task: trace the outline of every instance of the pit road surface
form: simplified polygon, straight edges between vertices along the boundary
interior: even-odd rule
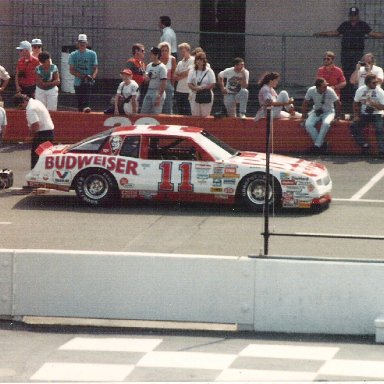
[[[29,148],[26,144],[0,146],[0,168],[9,167],[15,172],[14,189],[0,192],[0,224],[1,248],[17,249],[21,248],[114,251],[178,253],[244,256],[260,253],[263,248],[263,219],[262,215],[231,207],[214,205],[140,202],[124,201],[115,207],[95,208],[84,206],[74,194],[52,191],[42,195],[23,194],[20,189],[25,183],[24,177],[29,167]],[[271,214],[270,230],[282,233],[292,233],[301,232],[384,236],[384,160],[369,158],[324,156],[316,160],[328,166],[333,182],[333,202],[328,209],[316,215],[304,210],[285,210]],[[363,258],[384,259],[384,241],[285,237],[272,236],[270,240],[269,253],[274,255],[301,256],[314,256],[338,258]]]

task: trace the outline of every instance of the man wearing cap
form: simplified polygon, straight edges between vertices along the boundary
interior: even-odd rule
[[[70,54],[69,59],[70,73],[75,77],[74,82],[74,86],[78,101],[78,111],[87,113],[91,112],[90,103],[91,94],[95,79],[98,73],[98,61],[96,52],[87,48],[88,44],[88,40],[86,34],[80,34],[78,37],[78,49]]]
[[[38,56],[42,51],[42,43],[41,39],[37,38],[33,38],[31,42],[32,48],[32,56],[38,58]]]
[[[115,115],[124,114],[137,114],[137,100],[139,93],[139,87],[137,83],[132,78],[133,74],[130,69],[125,69],[120,72],[123,81],[119,84],[115,98]]]
[[[355,66],[362,56],[364,52],[365,42],[365,37],[368,36],[374,38],[384,38],[384,34],[380,32],[374,32],[368,24],[359,18],[359,10],[356,6],[349,9],[349,20],[342,23],[336,31],[321,32],[314,35],[317,37],[335,37],[342,36],[341,45],[341,62],[345,77],[349,79],[351,75],[355,70]],[[347,99],[351,99],[353,94],[353,88],[347,86],[345,89]]]
[[[305,96],[302,108],[302,118],[305,123],[305,128],[312,139],[314,144],[310,150],[312,154],[318,154],[327,150],[327,143],[325,142],[325,138],[334,120],[339,120],[340,114],[341,104],[338,97],[333,89],[329,87],[325,79],[319,78],[315,80],[315,85],[309,88]],[[308,115],[308,104],[313,101],[313,108]],[[320,132],[317,130],[316,126],[318,122],[321,122]]]
[[[148,82],[148,90],[144,99],[141,111],[142,114],[160,114],[162,110],[165,99],[165,91],[167,84],[167,69],[165,65],[160,61],[161,51],[158,47],[152,47],[150,51],[151,53],[151,63],[148,64],[146,70],[146,78]]]
[[[39,157],[36,153],[36,149],[43,143],[47,141],[53,141],[54,137],[54,125],[47,109],[44,104],[39,101],[22,94],[17,94],[14,98],[14,106],[20,109],[26,110],[26,116],[30,134],[32,138],[31,157],[31,169],[33,169],[37,162]]]
[[[17,63],[16,70],[15,78],[16,92],[25,94],[30,97],[34,96],[36,85],[36,77],[35,68],[40,64],[38,59],[32,55],[32,48],[31,44],[27,41],[22,41],[18,47],[16,48],[19,52],[20,57]]]

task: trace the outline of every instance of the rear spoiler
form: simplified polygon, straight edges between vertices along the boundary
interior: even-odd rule
[[[47,141],[43,143],[36,149],[35,153],[39,156],[46,150],[53,147],[53,144],[49,141]]]

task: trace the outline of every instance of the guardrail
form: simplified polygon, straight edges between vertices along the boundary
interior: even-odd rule
[[[330,334],[376,334],[377,342],[384,342],[384,261],[280,257],[256,258],[221,256],[137,253],[36,250],[0,250],[0,315],[20,319],[26,316],[142,320],[238,324],[238,329],[265,332],[321,333]]]
[[[55,141],[62,143],[72,143],[83,139],[117,124],[125,125],[138,124],[166,124],[185,125],[201,127],[223,140],[235,148],[252,151],[265,151],[266,127],[266,120],[263,119],[255,123],[253,119],[219,118],[210,117],[206,118],[179,116],[181,115],[154,115],[150,116],[134,115],[128,117],[122,116],[112,116],[101,113],[94,113],[86,114],[75,112],[50,112],[55,125]],[[299,120],[281,119],[273,121],[272,152],[283,153],[305,153],[312,144],[311,140]],[[352,138],[349,129],[350,121],[340,121],[333,126],[326,137],[329,144],[329,151],[334,154],[349,155],[359,154],[360,150]],[[7,109],[8,125],[3,135],[3,142],[15,142],[26,141],[28,136],[28,129],[24,111]],[[368,139],[372,148],[372,153],[377,153],[377,146],[374,127],[367,128]]]

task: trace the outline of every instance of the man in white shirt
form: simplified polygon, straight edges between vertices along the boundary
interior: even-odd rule
[[[239,112],[239,118],[245,118],[249,93],[248,89],[247,89],[249,81],[249,71],[245,68],[245,64],[243,58],[235,58],[233,62],[234,66],[221,71],[218,76],[218,81],[222,92],[224,96],[224,103],[229,117],[236,117],[236,104],[240,103]],[[226,84],[224,84],[224,79],[226,79]]]
[[[366,53],[362,58],[357,64],[355,70],[352,74],[350,78],[350,83],[357,86],[357,88],[365,85],[365,79],[368,74],[373,74],[377,76],[380,86],[382,83],[384,78],[383,69],[380,67],[375,65],[375,59],[373,53]]]
[[[2,66],[0,66],[0,80],[1,84],[0,89],[0,101],[2,100],[1,96],[7,87],[10,80],[10,76],[6,69]]]
[[[0,145],[2,141],[2,136],[6,127],[7,123],[7,117],[6,112],[4,108],[0,107]]]
[[[174,77],[177,84],[175,95],[177,109],[177,113],[181,115],[191,115],[191,109],[189,100],[190,92],[187,82],[188,75],[190,70],[194,68],[194,63],[195,61],[193,56],[191,56],[191,46],[187,43],[183,43],[178,46],[182,57],[182,60],[179,61],[176,68]]]
[[[35,167],[39,157],[35,150],[42,144],[47,141],[53,141],[54,137],[54,125],[48,110],[43,103],[39,101],[22,94],[17,94],[14,98],[14,105],[19,109],[26,110],[26,116],[30,134],[32,139],[31,156],[31,170]]]
[[[355,94],[353,106],[354,114],[353,123],[350,128],[352,135],[357,143],[360,147],[363,154],[369,154],[369,145],[363,133],[363,131],[367,124],[374,123],[379,150],[379,157],[384,159],[384,135],[383,120],[381,112],[384,110],[384,90],[380,87],[378,77],[373,74],[368,74],[365,79],[365,85],[359,87]]]
[[[171,20],[169,16],[161,16],[159,20],[159,27],[162,31],[162,34],[160,38],[160,43],[164,42],[168,42],[170,44],[171,50],[171,55],[175,57],[177,61],[177,40],[175,32],[171,27]]]
[[[313,145],[310,151],[314,155],[327,151],[327,144],[325,141],[326,136],[334,120],[339,120],[340,116],[341,104],[339,98],[335,92],[322,77],[315,80],[315,85],[309,88],[305,96],[302,108],[302,119],[305,120],[305,129],[311,137],[313,141]],[[308,115],[308,106],[311,101],[313,102],[313,107],[310,113]],[[316,127],[318,122],[321,122],[321,126],[319,132]]]

